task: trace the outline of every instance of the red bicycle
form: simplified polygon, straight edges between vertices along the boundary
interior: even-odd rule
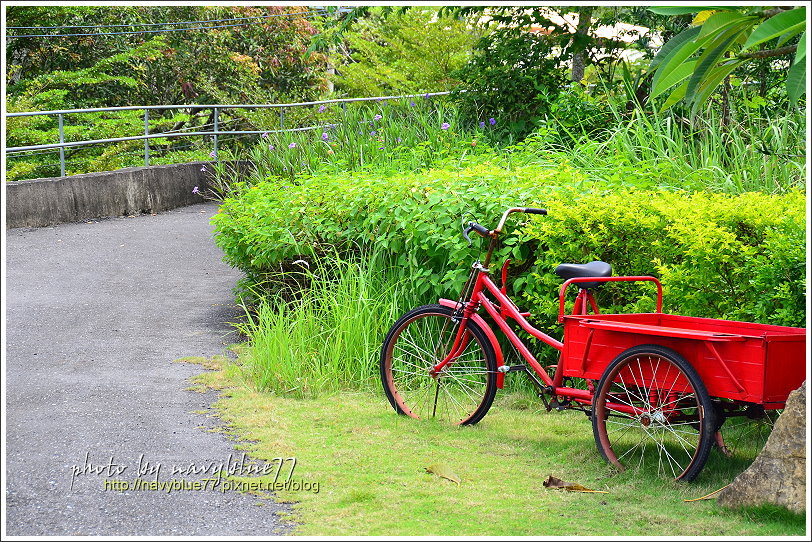
[[[805,329],[666,314],[662,313],[662,285],[652,276],[613,276],[610,264],[598,261],[583,264],[560,264],[554,272],[564,280],[559,292],[559,322],[564,324],[564,341],[559,341],[528,323],[529,313],[521,311],[506,293],[508,259],[502,267],[502,287],[490,278],[489,263],[508,216],[515,212],[546,215],[545,209],[509,208],[494,231],[470,221],[462,234],[471,243],[468,234],[473,231],[490,241],[484,262],[476,261],[458,300],[440,299],[438,304],[417,307],[401,317],[388,332],[381,349],[380,372],[385,393],[396,412],[415,418],[433,418],[462,425],[480,422],[491,406],[498,388],[503,388],[505,373],[521,372],[531,379],[548,410],[580,409],[591,418],[596,447],[605,460],[621,470],[628,467],[655,468],[658,475],[691,482],[703,468],[715,443],[726,453],[732,453],[720,430],[725,421],[773,420],[789,396],[805,379]],[[652,313],[601,314],[592,291],[609,281],[647,281],[657,287],[656,311]],[[524,332],[561,352],[558,363],[547,371],[507,322],[513,319]],[[479,313],[483,309],[527,364],[507,365],[494,330]],[[579,286],[572,313],[564,315],[565,294],[571,283]],[[737,435],[746,442],[753,436],[741,431]]]

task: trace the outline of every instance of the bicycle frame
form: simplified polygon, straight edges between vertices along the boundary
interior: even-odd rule
[[[476,261],[459,301],[441,299],[440,304],[462,311],[462,316],[456,337],[449,353],[429,372],[436,375],[455,360],[466,348],[470,334],[465,332],[467,320],[472,319],[485,331],[496,353],[498,370],[497,387],[502,388],[505,373],[510,371],[511,367],[505,368],[501,348],[492,330],[477,311],[483,307],[542,382],[542,392],[554,396],[561,396],[583,404],[590,404],[593,396],[592,390],[562,386],[564,375],[561,359],[551,378],[522,340],[507,323],[509,318],[515,320],[526,333],[559,351],[563,351],[564,343],[531,325],[526,318],[531,314],[520,310],[506,294],[507,269],[510,259],[502,267],[502,288],[498,287],[489,276],[488,266],[499,234],[509,213],[519,209],[511,209],[506,212],[497,229],[489,233],[491,240],[484,264]],[[649,276],[621,276],[617,277],[578,277],[569,279],[562,284],[559,293],[559,322],[563,322],[566,289],[572,284],[580,282],[649,281],[656,283],[658,293],[656,313],[662,311],[662,286],[657,278]],[[580,288],[571,315],[587,315],[591,308],[592,314],[600,314],[597,304],[589,289]],[[466,301],[465,293],[473,280],[473,288]],[[622,406],[618,406],[618,410],[628,410]],[[530,380],[536,380],[529,371]],[[489,299],[490,294],[494,300]]]

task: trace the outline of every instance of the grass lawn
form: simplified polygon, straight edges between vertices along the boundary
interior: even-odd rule
[[[257,391],[242,375],[239,365],[220,358],[209,360],[196,359],[212,370],[193,379],[200,389],[220,389],[221,399],[214,405],[228,430],[251,457],[268,461],[281,457],[296,457],[293,479],[319,483],[319,491],[284,491],[259,497],[293,502],[295,535],[396,535],[621,536],[803,536],[807,519],[774,506],[733,510],[718,507],[713,499],[684,502],[705,495],[729,483],[746,465],[733,464],[716,450],[696,482],[688,484],[661,480],[633,471],[618,473],[609,468],[595,448],[590,422],[583,413],[571,411],[548,413],[528,395],[501,392],[489,414],[477,426],[456,428],[395,415],[382,393],[345,392],[302,400]],[[542,485],[549,475],[608,493],[580,493],[546,488]],[[426,471],[426,467],[442,464],[459,477],[459,484]]]

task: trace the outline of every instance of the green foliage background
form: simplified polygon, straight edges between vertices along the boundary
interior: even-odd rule
[[[327,89],[326,58],[321,54],[307,54],[307,47],[319,23],[306,15],[309,8],[289,6],[261,7],[146,6],[11,6],[6,10],[8,26],[65,26],[57,30],[12,30],[9,34],[74,33],[101,33],[95,36],[11,37],[7,39],[7,111],[12,112],[151,105],[190,105],[188,109],[156,111],[150,113],[150,133],[172,130],[211,131],[213,120],[211,111],[194,108],[192,104],[280,103],[316,99]],[[143,110],[65,115],[65,141],[114,138],[144,134]],[[99,146],[66,148],[68,175],[143,164],[143,141],[131,141]],[[6,145],[10,147],[58,143],[58,117],[8,118]],[[197,138],[151,139],[151,163],[175,163],[208,158],[211,142]],[[59,174],[58,150],[9,159],[8,180]],[[279,126],[279,116],[266,110],[231,109],[221,112],[220,128],[231,130],[266,129]],[[171,25],[183,21],[203,21],[220,19],[239,19],[209,24]],[[164,25],[94,28],[98,25],[153,24],[160,20]],[[221,28],[159,32],[192,26],[225,26]],[[296,121],[294,113],[287,120],[292,124]],[[152,33],[131,33],[148,30]]]
[[[324,175],[303,179],[297,184],[259,183],[226,200],[214,220],[217,231],[216,243],[223,249],[227,262],[243,270],[259,283],[284,262],[300,258],[308,259],[336,250],[347,255],[364,246],[389,255],[407,290],[425,298],[456,297],[476,254],[459,238],[460,216],[492,226],[504,209],[513,205],[547,207],[550,216],[511,223],[495,262],[511,256],[515,275],[508,288],[548,329],[556,327],[558,278],[551,271],[560,262],[609,261],[618,275],[656,275],[665,285],[665,311],[683,314],[796,326],[805,326],[805,194],[795,191],[782,196],[753,193],[734,195],[584,187],[581,173],[567,166],[526,165],[509,169],[486,163],[451,170],[435,169],[418,174],[383,176]],[[598,301],[609,311],[650,311],[655,306],[651,294],[619,285],[602,289]]]
[[[452,74],[469,60],[473,46],[482,31],[470,25],[468,20],[449,17],[438,17],[436,9],[413,9],[405,14],[395,13],[383,18],[378,11],[373,11],[369,18],[360,20],[354,25],[353,32],[346,34],[344,43],[334,48],[332,56],[338,74],[334,77],[336,94],[360,97],[447,91],[461,84]]]

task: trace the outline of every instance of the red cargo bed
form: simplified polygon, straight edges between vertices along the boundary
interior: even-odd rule
[[[800,386],[806,377],[806,329],[798,328],[655,313],[615,314],[564,316],[564,346],[561,359],[564,376],[599,379],[608,365],[621,353],[631,347],[646,344],[655,344],[670,348],[682,355],[697,371],[711,396],[762,404],[769,409],[782,408],[790,392]]]

